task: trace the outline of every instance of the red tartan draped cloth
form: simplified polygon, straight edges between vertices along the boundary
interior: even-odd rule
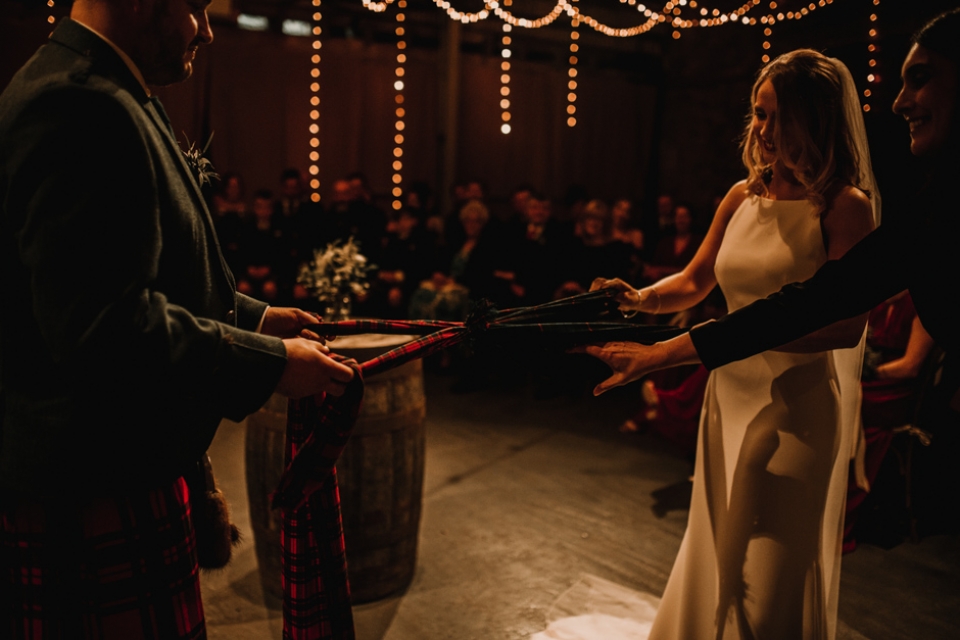
[[[363,393],[363,380],[355,361],[347,361],[357,372],[341,397],[318,395],[288,402],[286,459],[287,467],[279,487],[272,497],[272,506],[281,508],[281,583],[283,595],[283,638],[291,640],[348,640],[354,637],[340,503],[335,464],[346,444],[357,417]]]
[[[465,322],[357,320],[321,324],[310,328],[320,335],[329,336],[368,333],[407,334],[428,334],[361,364],[345,359],[357,373],[340,398],[321,395],[290,401],[288,408],[286,467],[270,504],[281,511],[283,614],[284,640],[352,640],[354,635],[339,496],[335,465],[349,438],[363,398],[363,379],[468,340],[480,348],[493,344],[518,347],[535,343],[554,349],[613,340],[627,340],[649,343],[675,336],[683,331],[672,327],[647,326],[617,321],[595,320],[616,312],[615,292],[604,289],[533,307],[503,310],[485,306]]]

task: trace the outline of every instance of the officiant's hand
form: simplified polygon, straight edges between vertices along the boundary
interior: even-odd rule
[[[631,342],[609,342],[601,344],[576,347],[569,351],[576,353],[586,353],[595,357],[607,364],[614,374],[594,387],[593,394],[597,396],[615,387],[624,385],[640,379],[649,373],[661,369],[687,364],[695,364],[701,362],[688,332],[675,338],[651,345],[643,345]]]
[[[619,311],[626,313],[634,313],[640,311],[640,295],[638,290],[619,278],[607,279],[601,277],[593,280],[591,284],[590,291],[595,291],[601,289],[614,289],[618,291],[616,299],[619,305]]]
[[[307,326],[319,324],[321,320],[320,316],[297,308],[287,307],[270,307],[266,310],[260,330],[261,334],[284,338],[300,337],[325,343],[326,339],[305,328]]]
[[[322,392],[337,396],[342,395],[347,385],[353,377],[354,370],[330,357],[330,349],[318,341],[299,337],[282,340],[286,349],[287,363],[277,387],[276,392],[284,396],[295,399]]]

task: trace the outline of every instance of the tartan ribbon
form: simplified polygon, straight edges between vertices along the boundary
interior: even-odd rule
[[[547,349],[563,349],[582,345],[622,340],[650,344],[674,337],[687,331],[677,327],[639,324],[625,321],[617,309],[616,290],[602,289],[534,306],[500,310],[483,300],[465,322],[361,319],[316,324],[306,328],[322,336],[354,335],[368,333],[421,335],[416,339],[361,364],[359,369],[367,377],[461,343],[473,344],[478,348],[497,346],[512,348],[528,348],[532,345]]]
[[[336,358],[354,369],[355,374],[340,397],[323,394],[288,401],[286,465],[278,487],[271,496],[271,507],[281,509],[281,581],[283,596],[283,639],[288,640],[353,640],[355,635],[351,604],[339,490],[335,465],[348,441],[357,418],[364,390],[363,378],[354,359]]]
[[[354,369],[355,375],[347,385],[343,394],[338,397],[324,394],[293,400],[288,403],[288,441],[292,447],[288,452],[288,461],[278,486],[271,496],[271,507],[275,509],[298,509],[304,505],[312,493],[322,488],[335,466],[336,462],[346,445],[358,415],[363,394],[363,376],[355,360],[334,356],[338,360]],[[296,431],[290,428],[295,425]]]

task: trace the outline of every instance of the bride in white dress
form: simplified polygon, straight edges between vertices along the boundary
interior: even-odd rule
[[[838,323],[788,345],[717,369],[708,382],[701,422],[688,527],[649,636],[658,639],[833,639],[836,631],[842,525],[849,462],[859,424],[859,378],[865,317]],[[732,311],[779,290],[783,285],[811,277],[826,260],[838,258],[876,226],[879,208],[856,91],[846,66],[809,49],[782,55],[762,69],[752,91],[753,110],[743,141],[743,158],[749,177],[731,188],[720,205],[705,240],[689,265],[681,272],[638,291],[618,279],[594,285],[619,288],[622,310],[655,313],[677,312],[697,304],[718,283]],[[629,356],[629,343],[609,343],[586,351],[610,363]],[[624,381],[616,374],[597,388],[597,394]]]

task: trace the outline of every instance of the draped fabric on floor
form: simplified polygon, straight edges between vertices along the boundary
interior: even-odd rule
[[[496,346],[512,349],[563,351],[575,346],[612,341],[631,341],[649,344],[679,335],[686,330],[670,327],[643,325],[624,321],[615,301],[615,292],[609,289],[574,296],[538,306],[501,310],[482,302],[465,322],[375,320],[363,319],[318,324],[309,328],[322,337],[372,333],[422,336],[363,363],[345,360],[357,373],[341,397],[319,395],[290,401],[288,410],[286,467],[271,504],[282,511],[281,529],[284,638],[292,640],[341,640],[354,638],[340,506],[335,465],[348,440],[359,411],[365,378],[462,343],[470,344],[476,351]]]

